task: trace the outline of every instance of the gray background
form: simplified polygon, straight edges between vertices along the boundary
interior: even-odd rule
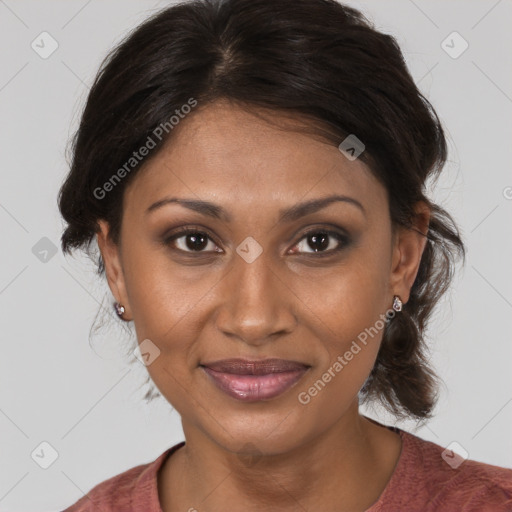
[[[139,363],[129,365],[122,352],[134,342],[118,321],[89,340],[89,330],[101,303],[109,307],[110,294],[106,284],[96,280],[93,265],[84,257],[64,258],[60,250],[41,261],[41,244],[58,246],[62,227],[56,204],[57,192],[67,170],[64,147],[77,126],[78,116],[95,73],[106,52],[140,21],[169,2],[141,1],[0,1],[0,27],[1,51],[0,80],[1,152],[0,223],[2,239],[0,274],[0,308],[2,355],[0,359],[0,511],[58,511],[71,504],[98,482],[136,465],[152,461],[168,447],[183,439],[179,416],[162,398],[148,405],[143,400],[146,369]],[[435,419],[413,433],[444,446],[456,440],[475,460],[512,467],[512,384],[511,373],[512,245],[511,241],[512,199],[512,100],[511,1],[381,1],[348,2],[364,11],[380,30],[397,36],[413,76],[440,115],[449,136],[450,160],[432,196],[450,211],[459,224],[468,247],[466,270],[458,273],[451,292],[442,303],[429,330],[434,365],[445,383]],[[42,59],[30,46],[43,30],[49,32],[60,46],[48,59]],[[48,469],[42,469],[30,455],[44,440],[54,447],[59,457]],[[440,43],[455,30],[469,43],[469,48],[456,59],[446,53]],[[367,412],[388,425],[393,421],[380,410]],[[401,423],[402,428],[413,429],[412,423]],[[455,39],[452,52],[462,48]]]

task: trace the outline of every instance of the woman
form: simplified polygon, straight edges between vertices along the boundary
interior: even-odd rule
[[[134,324],[142,358],[157,389],[181,415],[185,439],[152,462],[131,469],[97,485],[67,511],[327,511],[512,510],[512,470],[461,458],[453,452],[394,427],[387,427],[359,413],[359,403],[378,400],[397,416],[425,420],[432,415],[438,383],[426,360],[424,333],[432,310],[449,285],[457,256],[464,256],[464,244],[450,215],[424,195],[426,181],[439,174],[446,159],[446,140],[436,113],[414,84],[394,39],[375,30],[358,11],[330,0],[198,0],[167,8],[138,27],[106,60],[90,92],[74,143],[72,167],[59,195],[59,208],[68,225],[62,237],[62,250],[87,249],[95,239],[99,247],[98,271],[106,275],[120,319]]]

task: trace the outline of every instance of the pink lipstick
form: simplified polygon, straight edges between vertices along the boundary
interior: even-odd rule
[[[306,372],[311,366],[298,362],[280,359],[250,360],[240,359],[230,359],[206,363],[200,365],[216,386],[230,396],[238,400],[251,402],[271,399],[282,394],[293,386]]]

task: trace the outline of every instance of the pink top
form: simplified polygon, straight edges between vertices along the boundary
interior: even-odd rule
[[[457,461],[452,452],[448,452],[443,456],[444,448],[395,427],[387,427],[400,434],[402,441],[402,450],[396,467],[386,487],[378,500],[365,512],[393,512],[402,511],[413,512],[417,511],[426,512],[512,512],[512,470],[471,460],[465,460],[455,468]],[[162,512],[158,497],[157,474],[165,459],[185,444],[185,440],[168,449],[152,462],[134,467],[100,483],[64,512]]]

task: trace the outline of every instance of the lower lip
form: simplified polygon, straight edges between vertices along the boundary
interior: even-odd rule
[[[228,395],[239,400],[249,402],[259,401],[273,398],[279,396],[297,383],[309,368],[265,375],[238,375],[219,372],[207,367],[201,367],[211,378],[214,384]]]

